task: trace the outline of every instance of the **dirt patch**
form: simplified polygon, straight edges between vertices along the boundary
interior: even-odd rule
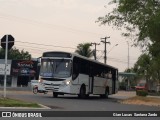
[[[160,98],[145,97],[137,96],[127,99],[123,100],[121,100],[120,103],[125,104],[129,104],[142,105],[155,106],[159,106],[160,108]]]

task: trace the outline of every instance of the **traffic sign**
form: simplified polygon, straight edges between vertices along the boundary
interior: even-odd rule
[[[8,50],[10,50],[14,44],[14,37],[11,35],[4,35],[1,40],[1,45],[4,50],[6,47],[6,42],[8,38]]]

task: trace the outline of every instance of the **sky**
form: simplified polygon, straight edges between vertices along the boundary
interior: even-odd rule
[[[18,49],[27,51],[33,55],[31,56],[35,58],[41,56],[43,52],[48,51],[59,51],[74,52],[78,44],[83,43],[90,42],[101,43],[97,47],[97,60],[104,63],[104,45],[101,41],[101,37],[102,38],[110,36],[107,40],[112,44],[107,44],[107,64],[111,65],[118,68],[121,72],[128,68],[128,47],[129,47],[129,67],[133,67],[134,64],[137,60],[141,53],[140,48],[136,48],[131,46],[133,44],[130,40],[125,38],[121,36],[121,31],[116,29],[111,26],[106,25],[102,25],[96,22],[99,17],[103,16],[109,12],[112,11],[115,6],[113,5],[108,5],[109,0],[0,0],[0,39],[6,34],[11,34],[15,39],[15,43],[14,47],[18,48]],[[94,49],[94,45],[90,48]],[[129,45],[127,43],[129,40]]]

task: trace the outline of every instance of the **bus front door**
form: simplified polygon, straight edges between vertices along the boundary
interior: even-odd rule
[[[89,88],[88,93],[91,94],[93,93],[93,89],[94,77],[89,77],[89,82],[88,86],[89,84],[88,90]]]

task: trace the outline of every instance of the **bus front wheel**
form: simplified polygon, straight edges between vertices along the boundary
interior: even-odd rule
[[[80,89],[80,93],[78,95],[79,98],[86,98],[86,89],[85,85],[82,85]]]
[[[58,93],[54,92],[53,93],[53,97],[56,98],[58,97]]]

